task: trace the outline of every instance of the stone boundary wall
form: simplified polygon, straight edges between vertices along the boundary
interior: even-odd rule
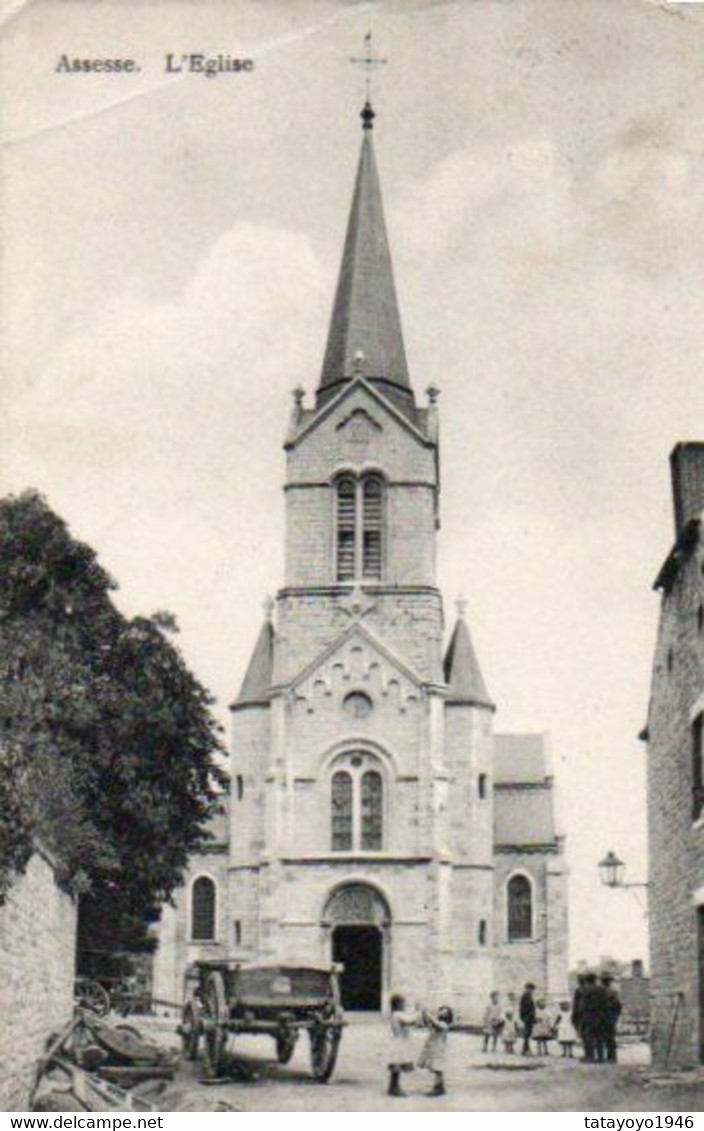
[[[68,1023],[72,1012],[76,938],[76,908],[73,899],[56,885],[54,862],[48,852],[38,846],[24,874],[17,878],[4,905],[0,906],[0,1111],[26,1111],[37,1061],[44,1049],[47,1038]]]

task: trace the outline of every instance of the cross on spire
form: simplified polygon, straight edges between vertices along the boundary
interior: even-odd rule
[[[372,85],[372,79],[374,67],[387,64],[387,59],[374,55],[372,43],[372,33],[370,29],[364,37],[364,57],[350,57],[350,63],[364,67],[365,75],[365,105],[361,113],[364,130],[373,128],[374,111],[371,103]]]

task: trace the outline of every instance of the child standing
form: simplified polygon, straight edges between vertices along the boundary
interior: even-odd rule
[[[553,1030],[551,1017],[543,999],[536,1002],[536,1021],[533,1036],[536,1042],[538,1055],[548,1055],[548,1041],[553,1035]]]
[[[406,1094],[401,1087],[400,1080],[401,1074],[412,1071],[414,1067],[410,1038],[413,1027],[418,1024],[419,1018],[418,1013],[414,1010],[407,1010],[405,999],[402,995],[392,995],[390,1003],[391,1017],[391,1053],[388,1065],[389,1075],[389,1082],[387,1094],[394,1097],[403,1098]]]
[[[564,1001],[560,1003],[560,1010],[557,1021],[558,1025],[557,1036],[558,1042],[562,1050],[562,1057],[573,1058],[573,1050],[578,1038],[576,1031],[571,1018],[571,1007],[569,1001]]]
[[[424,1009],[423,1014],[423,1021],[430,1030],[418,1060],[418,1067],[426,1069],[432,1073],[434,1077],[433,1089],[427,1094],[434,1097],[446,1094],[444,1074],[448,1033],[454,1019],[453,1010],[447,1006],[441,1006],[435,1015]]]
[[[502,1031],[502,1036],[505,1053],[513,1054],[516,1040],[519,1034],[519,1028],[513,1012],[510,1008],[505,1014],[504,1025]]]
[[[493,991],[490,996],[490,1000],[485,1010],[483,1028],[484,1041],[483,1046],[483,1052],[488,1052],[491,1043],[491,1051],[496,1051],[499,1036],[504,1026],[504,1019],[502,1010],[499,1004],[499,992]]]

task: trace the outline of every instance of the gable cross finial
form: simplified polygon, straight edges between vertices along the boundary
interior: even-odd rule
[[[457,598],[455,603],[456,605],[457,613],[459,618],[464,619],[466,611],[467,605],[467,600],[461,593]]]
[[[275,600],[268,594],[263,603],[263,610],[265,615],[265,619],[271,623],[275,606]]]
[[[364,37],[364,57],[351,57],[350,62],[364,67],[365,75],[365,105],[361,113],[364,130],[372,129],[375,115],[371,102],[372,90],[372,78],[374,67],[387,64],[387,59],[374,55],[372,43],[372,33],[370,29]]]

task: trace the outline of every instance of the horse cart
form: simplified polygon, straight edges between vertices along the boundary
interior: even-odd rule
[[[285,1065],[291,1059],[301,1032],[307,1030],[313,1079],[326,1083],[333,1074],[344,1023],[340,999],[337,966],[251,965],[235,961],[203,960],[193,964],[186,973],[186,997],[180,1029],[185,1055],[193,1061],[197,1058],[202,1038],[206,1071],[211,1078],[218,1078],[224,1074],[228,1039],[231,1035],[262,1034],[273,1037],[278,1062]]]

